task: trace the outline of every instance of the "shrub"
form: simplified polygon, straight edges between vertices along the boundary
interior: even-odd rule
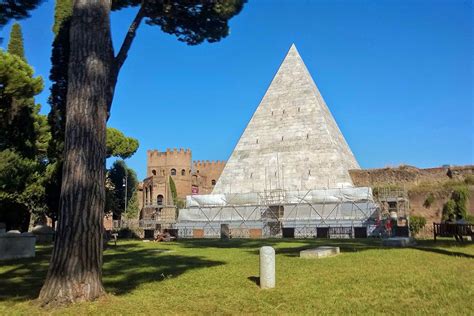
[[[468,185],[474,185],[474,175],[467,175],[464,180],[464,183]]]
[[[444,220],[448,219],[451,214],[455,217],[460,214],[465,219],[467,215],[467,204],[469,197],[469,190],[467,185],[458,185],[453,189],[450,200],[445,203],[443,207],[443,218]]]
[[[469,214],[467,215],[466,215],[465,219],[467,223],[472,224],[474,224],[474,215]]]
[[[426,220],[424,217],[420,216],[410,216],[409,228],[412,234],[415,235],[419,233],[422,228],[426,225]]]
[[[435,198],[433,194],[434,193],[429,193],[424,202],[423,205],[425,208],[429,208],[435,200]]]
[[[455,214],[456,204],[454,200],[451,199],[447,201],[443,206],[442,216],[443,220],[447,220],[450,216],[451,215],[455,216]]]
[[[121,228],[115,233],[118,233],[118,238],[125,239],[140,239],[140,237],[137,232],[129,228]]]

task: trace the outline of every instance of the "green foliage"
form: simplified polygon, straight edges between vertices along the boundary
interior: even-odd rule
[[[34,213],[38,214],[44,210],[44,188],[43,184],[44,178],[44,165],[34,159],[26,158],[15,152],[9,149],[0,151],[0,222],[5,222],[9,229],[15,228],[24,231],[28,230],[30,211]]]
[[[118,10],[129,7],[139,6],[143,3],[143,10],[147,25],[155,25],[160,27],[166,33],[177,36],[178,40],[186,43],[189,45],[196,45],[206,41],[211,42],[216,42],[229,35],[230,31],[228,21],[234,16],[240,13],[247,0],[226,0],[204,1],[155,1],[145,2],[138,0],[114,0],[112,7],[113,10]]]
[[[474,224],[474,215],[468,214],[467,214],[465,218],[465,221],[470,224]]]
[[[449,218],[451,215],[455,217],[455,213],[456,205],[455,201],[451,199],[449,199],[443,206],[442,215],[442,219],[445,220],[449,219]]]
[[[138,218],[140,210],[139,207],[137,190],[135,190],[127,204],[127,209],[124,215],[128,219],[134,219]]]
[[[434,197],[433,193],[429,193],[424,202],[423,205],[425,208],[429,208],[433,203],[435,201],[435,197]]]
[[[119,233],[118,234],[118,238],[121,239],[140,239],[140,237],[138,233],[134,230],[127,227],[128,228],[121,228],[113,232]]]
[[[20,24],[16,23],[14,23],[11,30],[10,35],[8,46],[8,53],[15,55],[19,57],[26,62],[26,60],[24,50],[23,37],[21,28]]]
[[[424,217],[420,216],[410,216],[409,221],[409,228],[412,234],[415,235],[419,233],[422,228],[426,225],[426,220]]]
[[[0,200],[0,221],[5,221],[10,228],[28,229],[30,214],[39,214],[44,212],[46,208],[44,203],[46,166],[46,145],[50,136],[45,117],[39,114],[40,107],[34,103],[34,96],[42,91],[42,78],[33,78],[33,69],[18,56],[0,51]]]
[[[122,132],[114,128],[109,127],[107,130],[106,147],[107,145],[107,156],[108,158],[113,156],[118,157],[125,159],[131,157],[137,150],[139,146],[138,140],[130,137],[125,136]]]
[[[460,186],[452,192],[452,194],[451,199],[455,201],[456,209],[455,207],[456,213],[456,215],[460,215],[464,218],[466,217],[467,213],[467,205],[469,197],[469,190],[467,186]]]
[[[44,0],[4,0],[0,2],[0,27],[6,25],[9,21],[9,20],[13,19],[17,20],[29,17],[29,12],[37,8]]]
[[[184,208],[185,206],[185,201],[184,201],[178,197],[177,192],[176,186],[174,181],[172,177],[169,178],[170,185],[170,189],[173,201],[173,204],[179,209]]]
[[[64,27],[64,23],[69,21],[69,20],[72,15],[73,0],[56,0],[55,3],[55,9],[54,18],[53,31],[55,35],[58,35],[62,27],[63,28]]]
[[[24,156],[32,159],[36,153],[36,136],[34,116],[37,108],[34,101],[34,96],[41,92],[43,88],[43,82],[41,77],[33,77],[33,71],[31,67],[17,56],[4,52],[0,50],[0,150],[11,149]]]
[[[178,199],[176,186],[174,181],[172,177],[170,175],[169,180],[171,195],[173,200],[173,204],[176,205]]]
[[[106,211],[111,211],[115,218],[119,218],[125,211],[125,191],[127,191],[127,211],[130,201],[136,192],[138,181],[136,174],[132,169],[128,168],[123,160],[116,160],[107,173],[106,196],[109,196],[106,198],[107,206]],[[127,179],[127,190],[125,190],[125,176]],[[131,212],[136,211],[136,209],[131,211]],[[135,205],[131,206],[135,208]]]
[[[466,219],[467,213],[467,205],[469,197],[469,188],[465,185],[459,185],[451,192],[451,198],[444,204],[443,209],[443,218],[444,220],[448,219],[450,215],[454,216],[455,218],[459,215]]]
[[[468,185],[474,185],[474,175],[467,175],[464,180],[464,183]]]

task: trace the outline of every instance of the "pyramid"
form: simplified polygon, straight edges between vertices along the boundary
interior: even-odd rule
[[[233,193],[266,192],[277,190],[298,191],[353,186],[348,170],[360,168],[296,48],[293,44],[252,117],[228,161],[214,189],[212,194]]]

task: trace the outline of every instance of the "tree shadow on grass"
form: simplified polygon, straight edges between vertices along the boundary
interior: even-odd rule
[[[127,245],[120,245],[104,255],[103,281],[106,291],[118,295],[122,295],[130,292],[139,286],[146,283],[158,282],[177,277],[182,274],[190,270],[221,265],[226,262],[209,260],[198,256],[189,256],[175,255],[173,250],[150,248],[144,248]]]
[[[448,250],[439,248],[427,247],[412,247],[410,248],[426,252],[430,252],[438,254],[446,255],[450,256],[459,257],[465,258],[474,259],[474,255],[468,254],[461,252]]]
[[[6,300],[15,302],[27,300],[36,299],[38,295],[47,273],[50,256],[52,250],[52,246],[45,246],[36,248],[36,254],[35,258],[29,258],[19,259],[0,261],[0,301],[6,301]]]
[[[208,260],[202,257],[177,255],[166,249],[144,248],[136,244],[120,244],[115,247],[111,247],[104,254],[103,282],[107,292],[118,295],[129,293],[142,284],[161,281],[179,276],[189,270],[215,266],[225,264],[225,262]],[[49,264],[52,247],[38,248],[36,258],[28,258],[4,261],[0,261],[0,301],[18,302],[36,299],[44,282]]]

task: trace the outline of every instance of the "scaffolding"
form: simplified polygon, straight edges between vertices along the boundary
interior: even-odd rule
[[[230,237],[237,238],[260,237],[287,237],[310,238],[314,237],[347,238],[368,236],[368,228],[375,219],[377,205],[373,200],[371,187],[345,188],[300,191],[268,190],[258,193],[232,194],[224,194],[188,196],[185,209],[180,210],[177,222],[174,226],[178,231],[178,236],[182,238],[212,238],[221,237],[223,232],[229,232]]]

